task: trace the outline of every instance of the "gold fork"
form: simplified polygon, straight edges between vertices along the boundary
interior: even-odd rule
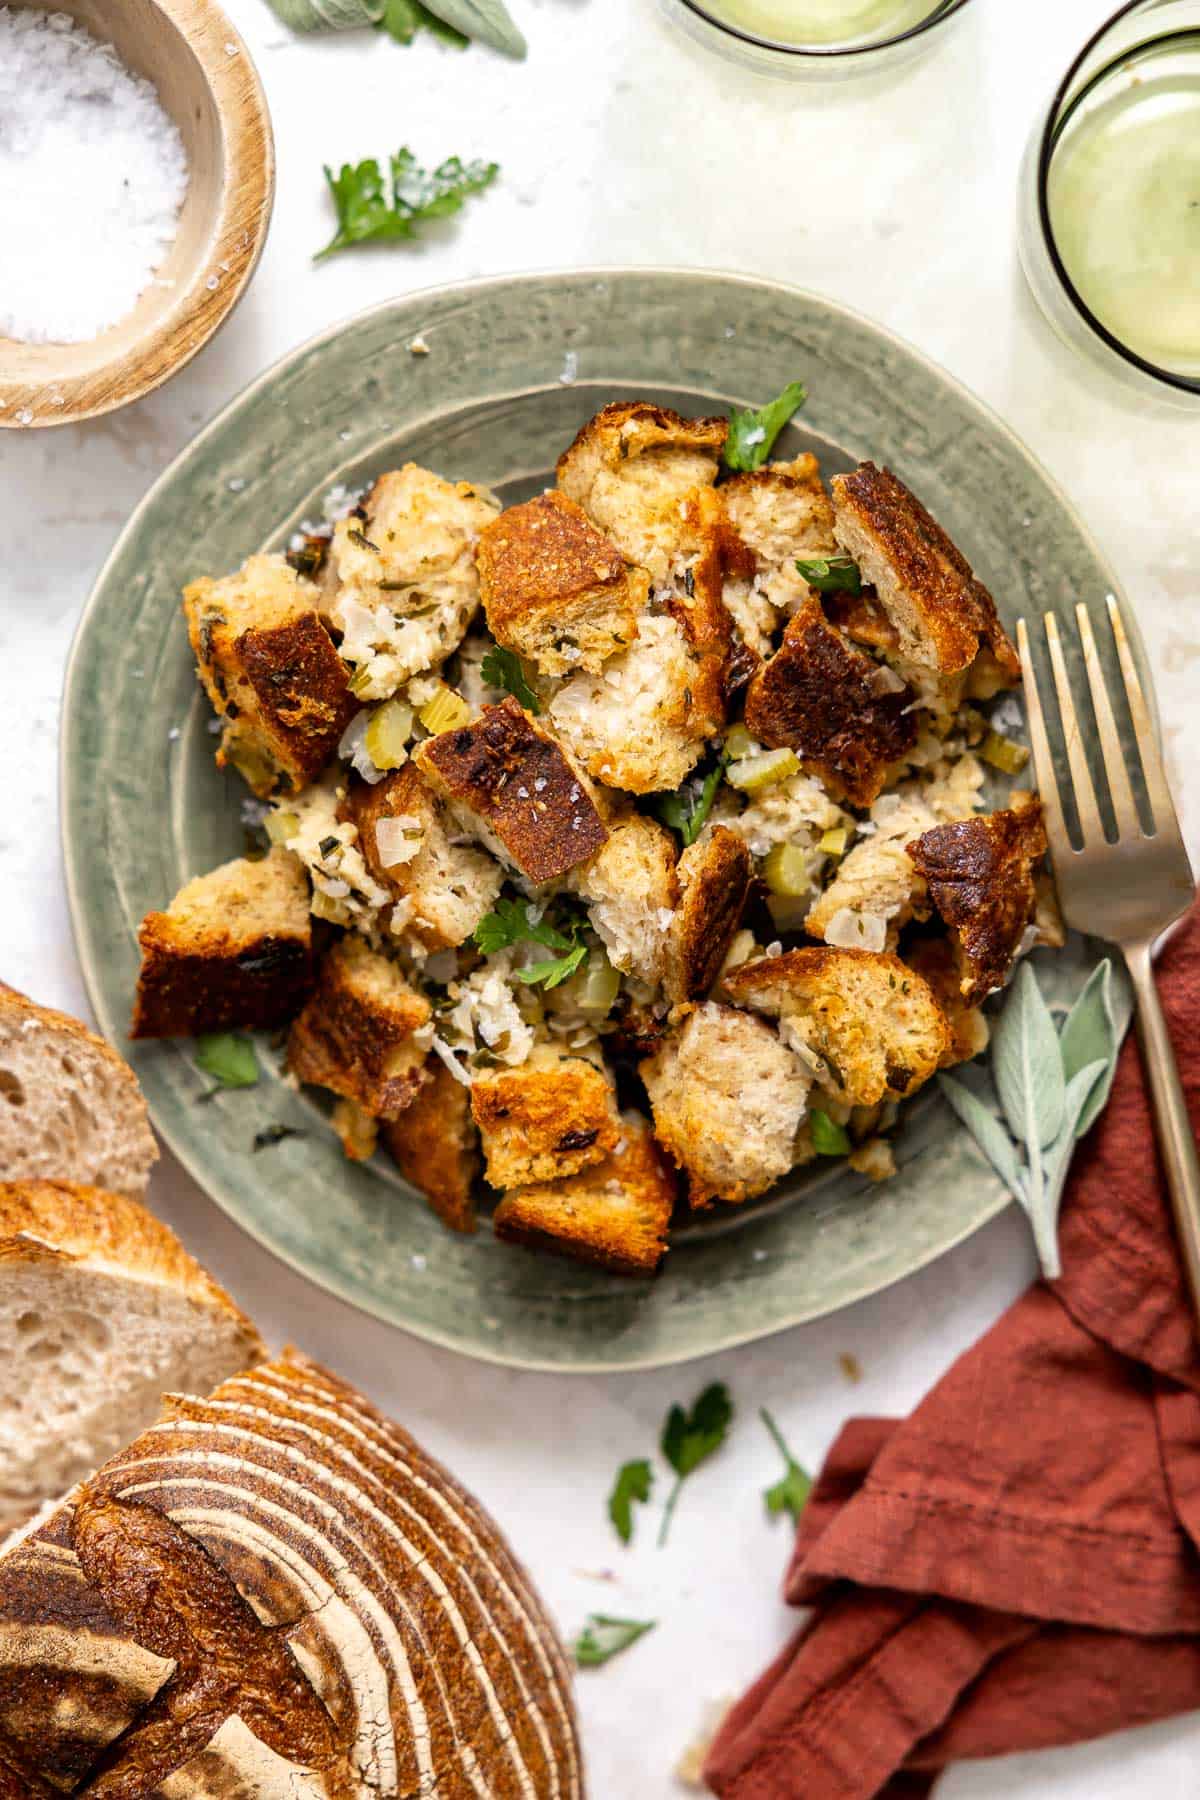
[[[1056,616],[1045,614],[1044,625],[1070,771],[1081,842],[1077,848],[1068,831],[1030,651],[1029,635],[1023,618],[1017,628],[1033,754],[1060,905],[1067,924],[1119,946],[1127,965],[1136,998],[1138,1033],[1193,1308],[1200,1321],[1200,1165],[1173,1048],[1155,984],[1151,958],[1153,943],[1191,904],[1195,889],[1190,863],[1156,743],[1154,727],[1116,600],[1108,598],[1108,612],[1142,772],[1153,830],[1144,832],[1088,609],[1083,603],[1074,609],[1117,836],[1108,842],[1089,767]]]

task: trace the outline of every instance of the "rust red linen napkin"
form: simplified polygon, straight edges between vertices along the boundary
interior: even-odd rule
[[[727,1717],[707,1760],[706,1779],[722,1800],[920,1800],[948,1762],[1067,1744],[1200,1706],[1200,1354],[1176,1255],[1136,1043],[1124,1046],[1108,1108],[1077,1154],[1062,1217],[1063,1279],[1034,1285],[947,1374],[906,1421],[852,1420],[834,1444],[802,1520],[784,1592],[791,1603],[815,1608],[809,1623]],[[1200,912],[1195,907],[1160,959],[1160,982],[1195,1127],[1200,1131]]]

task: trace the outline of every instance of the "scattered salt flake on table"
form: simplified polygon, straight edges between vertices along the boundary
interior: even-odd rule
[[[89,341],[132,311],[173,242],[189,175],[182,139],[150,83],[128,71],[110,45],[99,41],[65,14],[0,6],[0,240],[8,249],[0,261],[0,335],[31,343]]]
[[[558,378],[561,385],[572,385],[578,377],[579,360],[576,351],[568,351],[564,354],[563,365]]]

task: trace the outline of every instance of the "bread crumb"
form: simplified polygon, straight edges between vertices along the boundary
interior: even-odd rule
[[[856,1384],[862,1380],[863,1372],[858,1359],[851,1353],[842,1352],[838,1357],[838,1363],[842,1373],[849,1382]]]

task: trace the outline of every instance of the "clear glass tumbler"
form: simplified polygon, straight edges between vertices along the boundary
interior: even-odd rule
[[[936,35],[934,28],[960,16],[969,0],[664,0],[668,11],[693,37],[742,64],[770,74],[824,80],[889,69],[922,51]]]
[[[1200,0],[1130,0],[1090,39],[1069,69],[1035,128],[1021,171],[1018,244],[1026,276],[1039,304],[1063,340],[1142,390],[1187,407],[1200,403]]]

